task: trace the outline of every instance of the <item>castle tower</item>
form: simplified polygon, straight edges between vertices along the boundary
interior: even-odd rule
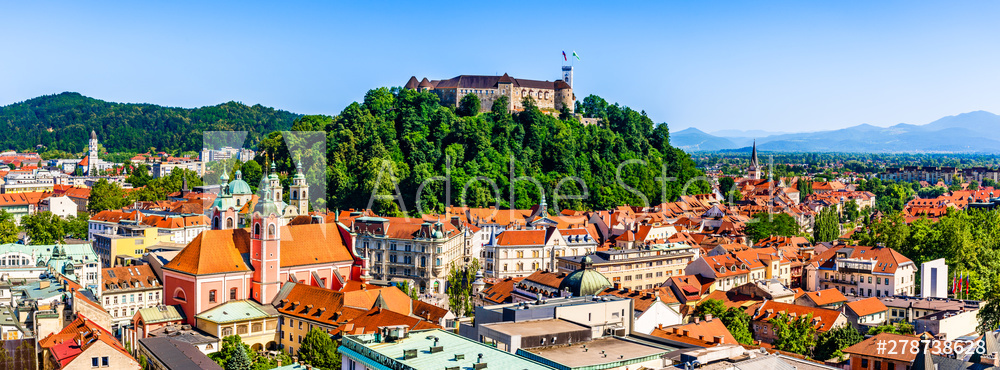
[[[277,294],[280,288],[280,230],[280,211],[272,200],[272,189],[269,187],[264,191],[265,195],[255,208],[252,218],[251,235],[250,258],[253,269],[253,273],[251,285],[251,298],[262,304],[270,303]]]
[[[569,88],[573,88],[573,66],[569,66],[563,65],[562,68],[562,79],[571,87]]]
[[[292,183],[290,186],[290,204],[298,209],[298,214],[303,215],[308,214],[308,185],[302,170],[302,164],[300,160],[297,163],[297,173],[293,178]]]
[[[232,196],[229,184],[229,178],[228,174],[225,170],[220,177],[221,187],[220,192],[213,204],[211,211],[211,227],[213,230],[234,229],[238,226],[238,213],[239,209],[235,208],[232,203]]]
[[[759,180],[761,177],[760,166],[757,153],[755,141],[754,141],[751,154],[750,163],[748,169],[748,178],[755,180]]]

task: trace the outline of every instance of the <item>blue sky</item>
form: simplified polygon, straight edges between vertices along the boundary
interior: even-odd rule
[[[189,107],[212,105],[233,100],[309,114],[335,114],[373,87],[402,85],[410,77],[448,78],[460,74],[510,74],[519,78],[558,79],[562,50],[578,52],[584,60],[577,62],[575,88],[578,99],[591,93],[647,112],[655,122],[668,122],[674,130],[693,126],[709,132],[726,129],[809,131],[867,123],[884,126],[902,122],[922,124],[944,116],[980,109],[1000,113],[1000,52],[998,46],[1000,2],[843,1],[767,2],[680,1],[617,4],[613,2],[458,2],[427,4],[423,2],[211,2],[128,2],[25,1],[0,3],[0,106],[46,94],[75,91],[98,99]]]

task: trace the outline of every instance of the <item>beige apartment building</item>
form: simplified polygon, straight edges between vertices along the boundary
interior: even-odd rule
[[[671,277],[684,275],[685,266],[699,257],[700,250],[685,244],[676,243],[672,244],[660,244],[638,249],[599,251],[590,256],[595,269],[606,277],[614,284],[636,290],[649,289],[660,286],[663,282]],[[581,268],[583,256],[558,257],[558,271],[568,274]]]

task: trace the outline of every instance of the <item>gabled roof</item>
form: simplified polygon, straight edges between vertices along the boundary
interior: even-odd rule
[[[813,318],[813,324],[818,333],[822,333],[831,330],[841,314],[839,311],[829,309],[810,307],[772,301],[767,301],[751,306],[745,311],[751,316],[751,320],[763,322],[778,317],[781,312],[797,318],[812,314]]]
[[[722,320],[714,318],[712,319],[686,324],[654,328],[650,335],[657,337],[678,341],[702,347],[708,347],[717,345],[714,341],[716,336],[721,336],[721,344],[740,344],[722,322]]]
[[[416,317],[404,315],[393,311],[376,307],[355,318],[350,320],[330,332],[334,335],[346,335],[367,334],[376,332],[380,327],[404,325],[408,326],[410,330],[435,329],[440,329],[441,327],[429,321]]]
[[[154,288],[161,287],[159,279],[148,264],[133,266],[121,266],[102,269],[102,283],[104,292],[112,293],[125,290]]]
[[[42,349],[50,349],[56,360],[60,363],[60,367],[64,367],[70,363],[77,357],[99,341],[112,347],[131,359],[131,355],[125,350],[121,343],[116,340],[111,332],[91,321],[82,314],[77,314],[77,319],[65,326],[60,332],[50,334],[37,342]]]
[[[231,230],[207,230],[202,232],[171,261],[164,268],[196,275],[252,270],[243,255],[249,253],[251,239],[248,229],[233,229]],[[307,224],[281,227],[280,233],[281,249],[281,267],[287,267],[336,262],[353,261],[354,259],[341,235],[340,230],[336,224]]]
[[[483,299],[497,304],[508,303],[511,295],[515,288],[517,283],[521,281],[522,278],[505,278],[486,289],[481,293]]]
[[[805,292],[804,295],[816,305],[819,306],[823,306],[840,302],[846,302],[847,298],[838,290],[833,288],[810,292]]]
[[[255,302],[248,300],[231,300],[196,315],[197,320],[203,320],[221,324],[226,323],[256,320],[275,317],[277,313],[273,308],[268,305],[261,305]]]
[[[850,310],[860,317],[887,311],[888,309],[881,301],[881,300],[875,297],[869,297],[869,298],[847,303],[846,308]]]
[[[498,235],[496,239],[496,245],[501,246],[541,245],[546,244],[546,230],[505,230]]]

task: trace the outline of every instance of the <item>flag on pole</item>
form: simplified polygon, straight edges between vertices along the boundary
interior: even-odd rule
[[[970,276],[966,276],[966,295],[968,295],[970,291],[970,280],[969,282]]]
[[[953,294],[957,292],[957,275],[953,275],[953,280],[952,284],[951,291]]]
[[[578,54],[574,51],[573,50],[572,55],[578,60],[580,60],[580,58]]]
[[[564,61],[568,61],[567,55],[566,55],[565,51],[562,51],[562,56],[564,57]]]

